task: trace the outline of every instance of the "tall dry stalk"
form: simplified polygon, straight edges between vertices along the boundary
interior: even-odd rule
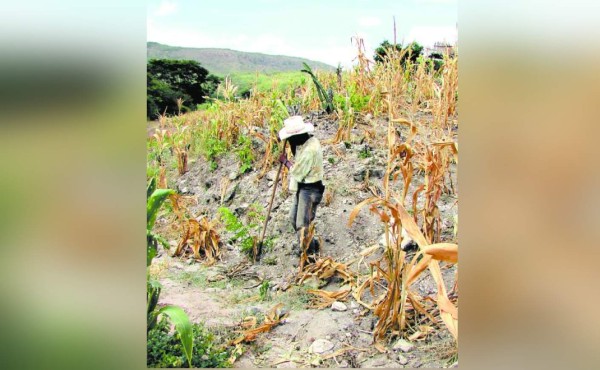
[[[411,147],[406,143],[396,143],[395,123],[408,121],[394,118],[392,104],[393,95],[385,90],[383,98],[388,106],[388,123],[387,142],[388,156],[383,184],[384,194],[368,198],[357,205],[350,215],[348,225],[352,224],[362,207],[369,205],[371,212],[377,214],[384,225],[386,245],[384,254],[380,260],[371,263],[373,274],[359,286],[353,295],[363,305],[362,294],[368,286],[373,296],[375,283],[385,281],[385,291],[383,297],[374,300],[372,304],[366,304],[379,319],[373,333],[375,341],[380,340],[389,332],[401,335],[406,331],[409,320],[415,322],[419,313],[436,322],[435,318],[427,308],[423,300],[415,293],[410,291],[410,285],[422,271],[428,267],[438,287],[437,305],[442,319],[454,337],[458,337],[457,325],[458,319],[456,307],[449,300],[436,258],[446,258],[453,253],[452,257],[457,261],[457,247],[453,244],[431,244],[431,239],[424,236],[415,222],[403,206],[408,186],[412,177],[412,168],[411,159],[413,155]],[[401,247],[403,229],[418,243],[424,256],[418,264],[415,257],[410,263],[405,263],[406,254]],[[389,176],[395,177],[401,173],[404,179],[404,188],[401,200],[397,198],[390,186]]]

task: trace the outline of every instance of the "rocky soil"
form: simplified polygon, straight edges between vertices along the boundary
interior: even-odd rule
[[[450,358],[455,346],[450,335],[443,325],[432,325],[435,329],[424,339],[407,343],[395,338],[389,342],[386,353],[382,353],[373,347],[372,329],[378,319],[352,298],[321,310],[306,308],[309,297],[306,289],[340,290],[342,283],[337,277],[326,281],[308,281],[303,287],[293,284],[299,261],[291,249],[295,236],[288,219],[293,197],[283,191],[279,184],[266,235],[273,240],[273,247],[264,250],[262,259],[255,264],[239,251],[239,246],[229,241],[227,232],[221,230],[223,254],[220,262],[208,267],[191,259],[170,257],[163,250],[153,263],[152,271],[159,276],[164,287],[159,303],[180,305],[194,322],[202,322],[217,332],[228,333],[238,329],[242,318],[249,315],[261,316],[277,303],[282,303],[289,314],[284,323],[261,335],[253,344],[245,346],[245,352],[235,363],[236,367],[440,367],[456,366],[456,361]],[[371,144],[359,142],[363,131],[360,124],[353,132],[354,142],[348,144],[324,145],[325,186],[334,195],[328,205],[322,203],[317,210],[316,231],[324,243],[320,256],[331,256],[335,261],[349,264],[350,270],[363,274],[368,273],[367,262],[381,258],[383,246],[358,265],[357,258],[362,250],[380,244],[384,225],[366,208],[362,210],[352,226],[348,226],[348,216],[357,203],[373,195],[364,186],[366,173],[372,187],[381,189],[387,154],[373,143],[384,143],[387,123],[381,122],[377,135]],[[219,206],[227,206],[243,221],[250,204],[257,203],[267,208],[277,167],[260,180],[256,170],[239,175],[239,163],[235,154],[231,153],[218,160],[218,169],[211,171],[203,158],[192,158],[189,172],[170,183],[176,183],[179,192],[190,198],[189,210],[196,215],[205,214],[214,217]],[[444,195],[439,206],[443,222],[443,241],[453,240],[453,221],[457,211],[457,195]],[[323,142],[336,135],[337,123],[315,116],[304,116],[316,125],[315,135]],[[437,288],[426,271],[413,286],[420,296],[435,296]],[[158,231],[167,236],[174,246],[178,241],[167,225],[170,221],[165,217],[157,221]],[[448,288],[453,287],[456,267],[442,264],[442,272]],[[269,281],[270,294],[263,302],[258,295],[261,281]],[[407,207],[411,206],[410,195],[424,179],[416,173],[407,200]],[[234,267],[243,265],[243,275],[227,276]],[[456,168],[452,168],[451,177],[457,191]],[[391,185],[400,190],[403,184],[399,179]]]

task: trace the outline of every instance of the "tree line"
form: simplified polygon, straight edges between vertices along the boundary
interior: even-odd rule
[[[147,119],[157,119],[161,114],[172,115],[197,109],[197,105],[204,103],[207,99],[215,97],[218,86],[222,82],[222,78],[211,74],[197,62],[192,60],[151,59],[147,65]],[[391,50],[406,51],[402,58],[402,63],[411,62],[415,64],[422,55],[423,47],[415,42],[409,44],[405,46],[401,44],[392,44],[385,39],[375,51],[374,60],[378,63],[385,63],[387,53]],[[428,57],[436,71],[443,65],[443,56],[437,52]],[[248,90],[243,96],[250,95]]]
[[[197,105],[205,102],[208,97],[213,96],[222,79],[217,76],[213,75],[196,61],[188,60],[150,59],[147,65],[147,119],[156,119],[161,114],[171,115],[196,109]]]

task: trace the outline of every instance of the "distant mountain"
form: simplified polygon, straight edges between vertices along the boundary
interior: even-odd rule
[[[329,65],[321,62],[313,61],[304,58],[237,51],[228,49],[210,48],[196,48],[178,47],[166,45],[154,42],[147,42],[147,59],[189,59],[197,61],[211,73],[222,76],[233,73],[255,72],[257,71],[267,73],[277,72],[298,71],[303,67],[302,63],[305,62],[314,70],[335,71],[335,67]]]

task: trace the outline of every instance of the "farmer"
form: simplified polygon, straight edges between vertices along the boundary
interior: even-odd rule
[[[280,156],[279,161],[289,169],[290,182],[289,189],[294,194],[293,203],[290,214],[292,225],[298,236],[299,245],[302,245],[302,229],[306,230],[310,224],[315,218],[317,206],[321,202],[325,188],[323,184],[323,155],[321,146],[318,139],[308,133],[315,131],[312,123],[304,122],[302,116],[292,116],[284,121],[284,126],[279,133],[280,140],[288,139],[296,163],[289,161],[285,152]],[[318,240],[314,239],[309,242],[308,254],[317,253],[320,248]],[[297,255],[301,254],[301,247],[294,248]]]

